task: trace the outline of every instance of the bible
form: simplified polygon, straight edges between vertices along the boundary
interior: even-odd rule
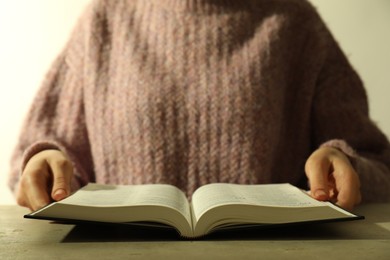
[[[246,185],[222,183],[217,183],[205,185],[197,189],[189,202],[185,194],[175,186],[164,184],[126,185],[103,185],[90,183],[62,201],[54,202],[41,209],[26,215],[26,218],[44,219],[79,223],[80,221],[145,225],[163,225],[175,228],[182,237],[192,238],[201,237],[217,230],[267,225],[298,224],[312,222],[326,222],[344,220],[362,219],[363,217],[349,212],[329,202],[321,202],[312,198],[304,191],[290,184],[278,184]]]

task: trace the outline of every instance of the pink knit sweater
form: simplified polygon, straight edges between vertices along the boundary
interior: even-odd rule
[[[52,148],[64,151],[73,162],[75,170],[74,189],[91,182],[118,184],[169,183],[178,186],[190,196],[197,187],[210,182],[256,183],[287,182],[302,186],[306,185],[304,165],[309,155],[321,145],[335,146],[347,153],[361,178],[364,201],[390,200],[390,152],[388,140],[369,119],[366,95],[360,80],[315,10],[304,0],[94,0],[75,29],[70,40],[50,70],[31,108],[13,157],[10,185],[13,190],[20,177],[20,169],[36,152]]]

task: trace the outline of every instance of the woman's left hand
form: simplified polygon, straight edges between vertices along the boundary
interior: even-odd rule
[[[306,174],[309,180],[310,190],[311,197],[321,201],[330,201],[334,202],[341,207],[351,211],[355,206],[361,202],[360,183],[359,177],[345,154],[336,148],[326,147],[322,147],[312,153],[306,162],[305,169]]]

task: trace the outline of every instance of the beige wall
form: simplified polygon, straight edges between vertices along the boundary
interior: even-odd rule
[[[386,134],[390,138],[390,104],[389,100],[390,96],[390,0],[311,0],[327,23],[329,27],[363,80],[368,93],[370,105],[370,114],[372,118]]]
[[[9,167],[9,159],[17,138],[22,121],[35,94],[45,74],[54,58],[63,47],[77,18],[89,0],[0,0],[0,118],[1,122],[0,129],[0,204],[12,203],[13,199],[6,185],[6,177]]]
[[[15,144],[22,120],[40,83],[50,64],[61,49],[69,35],[71,29],[84,6],[90,0],[0,0],[0,116],[1,120],[0,145],[0,204],[13,203],[13,199],[5,184],[11,150]],[[390,94],[390,0],[310,0],[318,9],[365,82],[369,96],[372,117],[385,132],[390,137],[390,116],[386,114],[390,109],[390,104],[387,100]]]

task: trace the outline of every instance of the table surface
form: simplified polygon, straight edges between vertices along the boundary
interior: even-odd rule
[[[302,259],[306,257],[310,259],[390,259],[390,203],[384,204],[369,204],[360,206],[353,212],[365,216],[365,220],[316,224],[263,230],[252,230],[217,233],[198,240],[183,240],[173,231],[158,232],[129,226],[80,225],[60,224],[42,220],[23,219],[23,215],[29,213],[27,209],[16,206],[0,206],[0,259],[149,259],[243,259]]]

